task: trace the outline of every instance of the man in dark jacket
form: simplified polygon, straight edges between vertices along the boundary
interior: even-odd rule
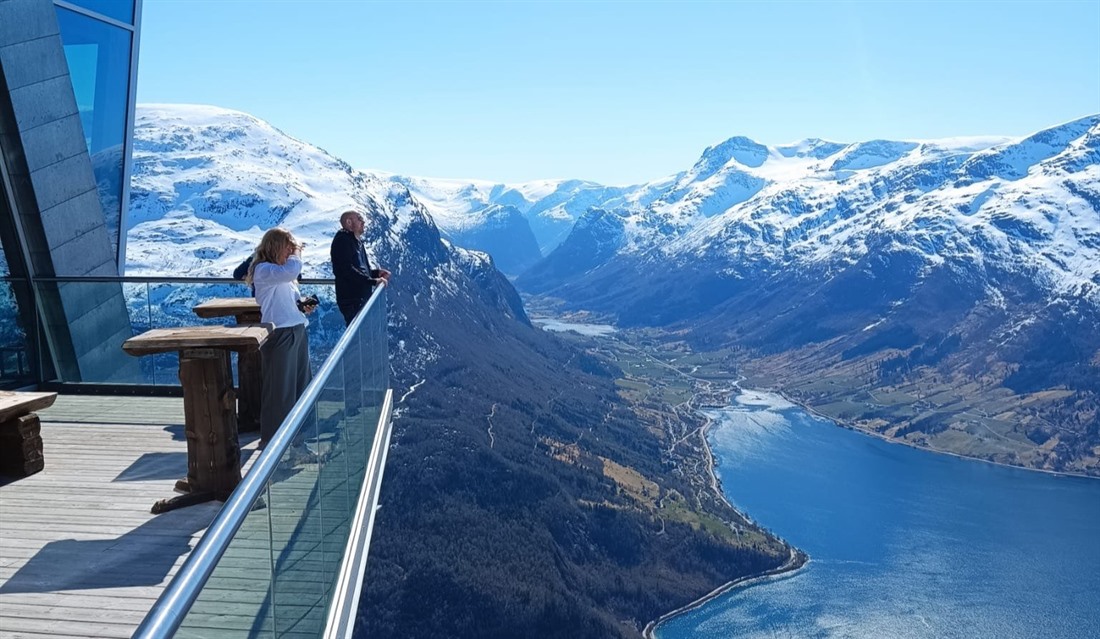
[[[236,267],[232,275],[233,279],[244,282],[245,280],[249,269],[254,258],[254,254],[249,254],[241,264]],[[250,290],[253,295],[255,295],[255,287],[250,285]]]
[[[345,320],[346,325],[350,325],[355,316],[365,305],[373,291],[375,286],[387,284],[391,273],[383,268],[371,269],[362,238],[365,222],[363,215],[354,209],[342,213],[340,220],[341,228],[335,235],[332,242],[330,255],[335,282],[337,304]]]

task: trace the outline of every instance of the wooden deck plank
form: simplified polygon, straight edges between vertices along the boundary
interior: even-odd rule
[[[63,396],[41,413],[46,465],[44,472],[16,481],[0,480],[0,637],[129,637],[195,545],[219,509],[217,501],[153,516],[148,511],[154,501],[171,495],[175,481],[186,474],[186,443],[183,439],[183,399]],[[223,635],[232,628],[255,629],[256,617],[268,609],[273,537],[278,555],[275,603],[284,613],[279,629],[307,620],[312,627],[325,607],[332,574],[339,565],[346,539],[335,532],[318,528],[322,520],[329,528],[346,525],[354,497],[343,484],[319,481],[317,465],[291,466],[278,469],[263,508],[249,514],[186,621],[183,636]],[[242,436],[244,470],[256,461],[256,434]]]
[[[40,412],[46,464],[43,472],[17,480],[0,478],[0,634],[4,637],[73,637],[96,638],[129,637],[205,531],[222,504],[215,501],[154,516],[148,511],[155,501],[173,495],[174,481],[186,475],[186,444],[182,437],[183,407],[181,398],[140,398],[60,395],[53,406]],[[223,599],[224,614],[236,608],[255,609],[253,592]],[[242,553],[262,557],[261,542],[242,537]],[[255,461],[255,435],[243,438],[245,463]]]

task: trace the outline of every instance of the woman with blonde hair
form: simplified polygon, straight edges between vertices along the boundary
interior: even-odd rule
[[[288,230],[277,227],[266,232],[258,245],[244,281],[254,286],[255,297],[261,308],[261,322],[274,324],[275,329],[261,347],[262,388],[260,417],[261,449],[268,443],[312,378],[306,329],[309,322],[298,304],[299,294],[297,279],[302,270],[301,251],[302,245]],[[306,312],[312,311],[314,307],[306,306]]]

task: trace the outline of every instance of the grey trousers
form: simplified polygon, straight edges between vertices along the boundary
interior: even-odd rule
[[[308,339],[305,325],[300,325],[275,329],[261,347],[263,384],[261,398],[260,422],[261,446],[271,440],[299,397],[313,378],[309,360]]]

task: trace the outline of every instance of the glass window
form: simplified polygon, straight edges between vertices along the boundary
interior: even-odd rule
[[[0,388],[21,386],[33,380],[32,355],[24,324],[28,320],[27,313],[21,313],[21,309],[27,309],[30,304],[26,279],[12,278],[12,269],[7,259],[5,245],[16,251],[13,230],[11,226],[12,214],[7,204],[7,195],[0,183]]]
[[[21,322],[19,301],[16,294],[16,286],[25,286],[25,282],[0,279],[0,388],[24,384],[33,379],[28,339]]]
[[[117,253],[123,189],[124,145],[126,134],[130,77],[132,32],[66,9],[58,8],[58,17],[61,34],[77,104],[113,249]]]
[[[127,24],[134,24],[135,8],[135,4],[134,0],[66,0],[70,4],[81,7]]]

